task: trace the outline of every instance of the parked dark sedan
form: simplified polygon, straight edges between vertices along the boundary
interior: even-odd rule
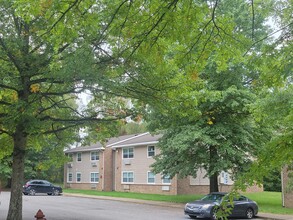
[[[212,193],[205,196],[202,199],[191,202],[186,204],[185,207],[184,211],[186,215],[188,215],[192,218],[209,218],[213,220],[216,220],[217,218],[216,210],[219,206],[224,197],[227,193],[224,193],[219,192],[215,193]],[[230,213],[229,217],[245,217],[249,219],[253,218],[258,212],[258,206],[256,202],[251,200],[246,197],[241,195],[241,196],[233,199],[234,207],[231,214]]]
[[[45,193],[49,195],[60,195],[62,192],[62,188],[58,186],[56,186],[45,180],[29,180],[23,187],[23,194],[26,195],[34,195],[37,193]]]

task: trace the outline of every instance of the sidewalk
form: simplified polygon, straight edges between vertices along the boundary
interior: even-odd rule
[[[157,201],[143,200],[127,198],[110,197],[106,196],[95,196],[79,194],[65,193],[62,194],[65,196],[83,197],[96,199],[107,200],[122,201],[136,203],[141,204],[145,204],[158,206],[169,207],[184,209],[185,204],[179,203],[163,202]],[[293,215],[272,214],[270,213],[258,213],[257,218],[261,219],[276,220],[293,220]]]
[[[263,219],[278,220],[293,220],[293,215],[285,215],[279,214],[263,213],[258,213],[257,217],[258,215],[258,217]]]

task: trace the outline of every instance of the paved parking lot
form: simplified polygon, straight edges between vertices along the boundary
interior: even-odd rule
[[[188,219],[183,215],[183,211],[179,209],[149,205],[140,204],[118,201],[104,200],[88,198],[61,196],[53,196],[39,195],[37,196],[23,196],[23,220],[32,220],[38,209],[42,210],[48,220],[90,220],[94,219],[107,220],[130,220],[134,219],[149,220],[169,220]],[[0,206],[0,219],[2,220],[6,219],[8,209],[10,193],[6,192],[2,192],[0,196],[1,205]]]
[[[189,217],[184,215],[182,205],[172,206],[165,206],[159,203],[147,204],[140,203],[133,201],[131,202],[127,201],[115,201],[107,199],[88,198],[71,196],[56,196],[39,195],[35,196],[23,196],[23,220],[33,220],[36,213],[40,208],[43,212],[48,220],[90,220],[94,219],[105,220],[130,220],[134,219],[143,220],[186,220],[190,219]],[[0,219],[5,220],[7,215],[9,203],[10,193],[8,192],[2,192],[0,195]],[[260,220],[261,218],[256,219]]]

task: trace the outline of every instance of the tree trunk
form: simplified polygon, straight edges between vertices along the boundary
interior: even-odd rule
[[[4,187],[8,188],[11,188],[11,181],[12,183],[11,177],[9,178],[7,178],[6,186]]]
[[[14,143],[12,170],[11,196],[10,199],[9,209],[7,217],[7,220],[22,220],[22,188],[24,176],[24,164],[25,154],[26,142],[27,138],[26,137],[23,133],[23,129],[19,128],[17,128],[13,139]]]
[[[209,176],[210,184],[210,193],[214,192],[218,192],[219,191],[218,182],[218,173],[216,168],[216,164],[218,160],[218,156],[217,149],[215,146],[210,146],[209,149],[210,158],[209,159],[209,170],[210,178]]]
[[[219,192],[218,181],[218,173],[213,174],[212,176],[210,176],[209,180],[210,178],[210,193],[215,192]]]

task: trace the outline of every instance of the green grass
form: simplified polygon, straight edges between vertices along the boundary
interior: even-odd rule
[[[203,196],[201,195],[168,195],[148,194],[141,193],[123,192],[118,192],[112,191],[114,192],[108,192],[92,190],[88,190],[70,189],[65,189],[63,190],[65,193],[84,194],[86,195],[101,196],[117,197],[124,198],[128,198],[145,200],[160,201],[169,202],[180,203],[184,203],[201,198]]]
[[[162,195],[152,194],[134,193],[128,192],[130,193],[122,192],[107,192],[92,190],[65,189],[64,188],[64,192],[67,193],[82,194],[96,196],[106,196],[113,197],[128,198],[145,200],[160,201],[178,203],[184,203],[201,198],[204,195]],[[244,193],[244,195],[257,202],[259,206],[259,212],[267,213],[282,214],[288,214],[293,215],[293,209],[285,208],[282,207],[282,198],[280,192],[260,192],[258,193]]]
[[[291,208],[283,208],[282,205],[282,194],[279,192],[260,192],[258,193],[244,193],[244,195],[257,202],[259,206],[259,212],[269,213],[280,214],[293,214],[293,209]]]

